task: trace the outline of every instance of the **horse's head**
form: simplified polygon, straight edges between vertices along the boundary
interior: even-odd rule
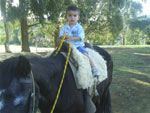
[[[35,103],[34,99],[38,97],[36,96],[34,96],[33,80],[31,76],[31,67],[28,60],[25,57],[21,56],[19,57],[11,58],[6,60],[1,63],[0,64],[0,113],[34,113],[33,111],[35,107],[35,104],[37,104],[37,100]]]

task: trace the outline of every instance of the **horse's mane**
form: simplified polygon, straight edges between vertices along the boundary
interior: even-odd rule
[[[28,59],[27,59],[23,56],[18,56],[16,57],[12,57],[7,59],[0,63],[0,88],[6,88],[10,85],[11,81],[14,77],[17,78],[24,78],[28,76],[31,70],[31,69]]]
[[[43,66],[47,69],[52,71],[53,70],[57,70],[57,72],[59,68],[60,68],[63,64],[64,66],[65,60],[62,54],[59,53],[59,54],[55,56],[51,55],[48,55],[40,58],[36,58],[34,57],[29,59],[30,63],[34,65],[32,65],[33,69],[35,65],[39,67],[40,68],[44,67]]]
[[[4,88],[8,87],[14,75],[16,75],[17,71],[16,73],[16,69],[18,60],[18,57],[13,57],[8,59],[7,59],[0,63],[0,88]]]

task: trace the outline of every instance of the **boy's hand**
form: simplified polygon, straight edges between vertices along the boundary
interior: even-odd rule
[[[71,36],[69,36],[67,32],[64,32],[64,34],[66,37],[66,39],[70,39],[71,41]]]

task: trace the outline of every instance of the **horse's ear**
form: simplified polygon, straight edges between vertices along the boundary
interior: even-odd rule
[[[31,67],[29,62],[28,59],[23,56],[19,56],[17,67],[17,74],[21,77],[27,77],[28,75],[31,71]]]

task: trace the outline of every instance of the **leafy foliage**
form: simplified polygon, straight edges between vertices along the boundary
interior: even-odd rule
[[[65,24],[66,24],[65,13],[66,13],[66,9],[69,5],[74,4],[80,8],[81,12],[80,17],[80,21],[84,28],[86,36],[85,40],[88,41],[93,44],[115,44],[115,42],[118,38],[119,35],[123,36],[122,33],[128,42],[126,43],[129,44],[133,44],[136,42],[129,40],[133,38],[130,37],[142,37],[137,39],[137,40],[145,38],[150,36],[149,30],[150,30],[149,24],[149,20],[147,19],[143,20],[136,16],[141,12],[142,7],[140,3],[134,2],[131,0],[60,0],[19,0],[19,4],[18,5],[14,5],[12,0],[0,0],[0,8],[5,21],[10,21],[17,27],[10,27],[10,31],[11,39],[13,42],[15,36],[16,38],[20,40],[21,34],[20,32],[19,21],[15,24],[17,19],[18,21],[24,17],[28,17],[28,30],[29,40],[31,41],[33,38],[42,37],[46,38],[51,40],[52,43],[54,43],[54,37],[59,33],[59,29]]]
[[[143,32],[144,36],[145,34],[147,38],[148,37],[149,40],[150,38],[150,31],[149,33],[150,29],[150,18],[142,17],[141,17],[137,19],[133,19],[130,23],[130,27],[132,31],[135,31],[137,29]],[[143,38],[144,38],[144,37],[143,36]]]

